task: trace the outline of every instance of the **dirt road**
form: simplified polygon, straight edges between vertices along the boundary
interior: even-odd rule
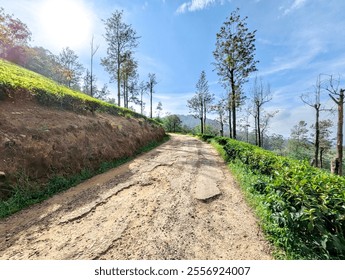
[[[173,135],[169,142],[127,164],[91,179],[38,205],[0,221],[0,259],[270,259],[269,246],[264,239],[251,210],[246,204],[242,195],[222,160],[211,146],[196,139],[185,136]],[[199,196],[209,189],[218,190],[214,197],[204,200]]]

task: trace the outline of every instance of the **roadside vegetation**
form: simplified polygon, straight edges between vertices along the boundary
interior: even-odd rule
[[[311,166],[308,162],[296,160],[281,156],[252,145],[228,138],[222,137],[203,136],[202,139],[212,143],[223,157],[243,188],[261,220],[263,229],[269,240],[281,250],[277,257],[288,259],[345,259],[345,211],[344,207],[345,193],[344,187],[345,179]]]

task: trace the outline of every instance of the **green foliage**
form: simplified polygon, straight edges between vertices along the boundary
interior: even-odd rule
[[[283,157],[249,144],[223,137],[215,137],[212,141],[222,148],[223,157],[229,162],[238,166],[242,166],[244,177],[255,178],[247,187],[252,195],[258,200],[262,211],[263,228],[275,244],[286,251],[288,258],[315,259],[345,259],[345,178],[333,175],[319,169],[312,167],[305,161],[300,161]],[[210,137],[202,137],[210,142]]]
[[[211,125],[205,125],[203,128],[203,134],[216,136],[217,135],[219,135],[219,130],[213,126]],[[193,128],[192,132],[197,135],[200,134],[202,134],[201,131],[201,125],[198,125]]]
[[[25,90],[31,93],[42,105],[53,106],[68,110],[79,112],[106,112],[113,115],[120,115],[128,117],[142,118],[148,121],[157,124],[155,122],[142,115],[125,108],[120,107],[92,97],[83,93],[76,91],[64,86],[60,85],[53,81],[41,75],[8,62],[4,60],[0,59],[0,92],[3,91],[10,92],[16,90]]]
[[[236,113],[236,109],[243,104],[244,97],[242,87],[247,80],[249,75],[253,72],[257,71],[256,65],[258,62],[254,57],[256,48],[255,45],[255,35],[256,31],[250,32],[246,24],[247,17],[241,18],[239,7],[234,11],[233,11],[223,24],[220,30],[216,35],[216,48],[213,53],[215,60],[214,66],[217,73],[225,88],[229,89],[228,102],[231,108],[232,116],[232,136],[236,139]]]
[[[177,115],[169,115],[162,119],[164,128],[167,132],[172,132],[176,133],[177,132],[181,132],[181,125],[182,123],[180,119]]]

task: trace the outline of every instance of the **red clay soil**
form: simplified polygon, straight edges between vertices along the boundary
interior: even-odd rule
[[[0,100],[0,175],[13,182],[18,179],[18,174],[23,174],[35,181],[45,181],[53,175],[68,175],[75,174],[86,168],[94,169],[99,167],[101,162],[110,161],[132,155],[137,150],[154,140],[161,140],[165,134],[164,130],[143,119],[129,118],[111,115],[104,113],[77,113],[56,108],[42,106],[36,102],[33,96],[24,92],[16,92]],[[4,197],[8,191],[2,182],[0,186],[0,198]]]

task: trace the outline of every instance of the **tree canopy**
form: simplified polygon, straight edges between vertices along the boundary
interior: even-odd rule
[[[254,59],[255,49],[255,36],[256,30],[252,31],[249,31],[246,21],[247,17],[241,18],[239,14],[239,9],[235,9],[223,24],[216,36],[216,48],[213,53],[215,60],[215,69],[220,78],[220,81],[225,88],[230,88],[228,99],[228,103],[229,117],[232,113],[232,131],[231,136],[236,139],[236,108],[239,106],[242,93],[242,85],[246,82],[249,74],[257,70],[256,65],[258,61]]]
[[[105,25],[106,32],[104,37],[108,45],[107,52],[107,56],[102,59],[102,64],[107,72],[111,75],[112,80],[117,81],[117,87],[118,105],[121,106],[121,92],[120,90],[122,77],[121,76],[121,71],[129,52],[133,52],[131,51],[138,46],[138,41],[139,37],[136,35],[136,31],[133,29],[131,25],[127,24],[123,21],[123,11],[116,10],[111,17],[104,21]]]

